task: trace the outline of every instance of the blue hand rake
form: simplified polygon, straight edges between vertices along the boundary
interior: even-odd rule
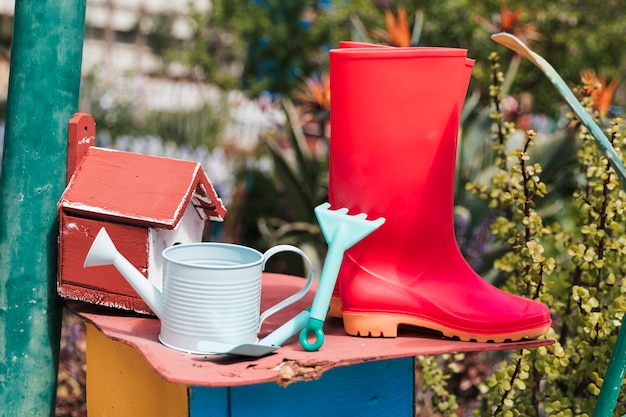
[[[367,220],[367,215],[363,213],[356,215],[349,215],[347,207],[336,210],[330,210],[330,203],[325,203],[318,206],[314,210],[324,236],[329,247],[322,271],[320,281],[311,308],[310,316],[306,325],[302,330],[299,337],[301,346],[308,351],[318,351],[324,341],[323,326],[344,254],[345,251],[380,227],[385,221],[383,217],[373,220]]]

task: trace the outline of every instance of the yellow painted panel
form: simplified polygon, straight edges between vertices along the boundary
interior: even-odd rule
[[[86,324],[87,346],[86,358],[87,368],[87,409],[89,417],[153,417],[157,416],[178,417],[189,417],[188,385],[173,383],[163,379],[146,363],[138,352],[130,346],[110,339],[102,334],[92,324]]]

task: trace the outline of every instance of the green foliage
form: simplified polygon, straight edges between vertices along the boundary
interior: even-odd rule
[[[582,2],[575,0],[558,0],[547,2],[543,0],[510,0],[506,2],[499,0],[489,0],[478,2],[466,0],[429,1],[423,0],[397,0],[397,4],[404,4],[408,10],[422,9],[426,17],[422,34],[422,46],[446,46],[467,48],[470,56],[477,60],[473,73],[473,84],[481,91],[487,91],[490,81],[489,55],[493,49],[493,43],[489,37],[491,33],[475,21],[478,16],[497,22],[502,4],[506,4],[510,10],[521,12],[519,26],[533,24],[542,37],[533,43],[533,49],[541,55],[547,57],[565,80],[576,83],[582,70],[592,68],[611,76],[626,65],[626,55],[613,52],[623,49],[623,28],[626,23],[626,10],[622,1],[603,2],[601,6],[593,2]],[[558,96],[552,93],[549,81],[532,69],[531,63],[525,62],[521,64],[521,71],[515,81],[511,91],[532,91],[535,95],[535,110],[549,114],[556,114],[561,103]],[[503,59],[510,60],[512,53],[503,50]]]
[[[210,77],[219,83],[225,83],[235,86],[233,78],[239,77],[242,87],[254,96],[265,90],[276,93],[284,93],[292,90],[299,81],[299,76],[314,73],[318,68],[316,64],[324,60],[322,46],[330,37],[327,26],[318,24],[314,25],[312,21],[320,11],[316,1],[287,2],[277,1],[222,0],[214,2],[209,15],[195,14],[195,24],[199,28],[194,37],[194,46],[193,53],[188,55],[188,62],[200,68]],[[241,73],[225,74],[218,67],[224,63],[224,58],[242,65]]]
[[[260,228],[264,233],[269,246],[281,243],[288,243],[303,247],[313,261],[316,271],[321,271],[321,265],[327,249],[326,244],[314,214],[314,208],[327,200],[328,190],[328,161],[327,157],[319,158],[308,148],[305,137],[299,122],[296,109],[289,100],[283,100],[283,108],[287,116],[286,131],[289,146],[282,147],[278,136],[269,136],[264,139],[264,143],[274,163],[275,182],[279,183],[287,205],[287,213],[283,213],[283,218],[276,217],[262,217],[259,221]]]
[[[226,89],[235,89],[240,87],[236,77],[245,56],[245,43],[239,33],[238,23],[253,17],[246,18],[244,13],[237,13],[231,16],[230,2],[214,1],[210,11],[207,13],[196,10],[191,6],[188,17],[190,25],[194,30],[191,40],[182,50],[177,52],[180,60],[191,68],[196,76]]]
[[[228,215],[225,220],[223,239],[252,247],[264,251],[273,245],[259,225],[260,219],[280,217],[284,212],[284,204],[281,196],[275,185],[272,176],[263,170],[256,164],[248,162],[255,156],[247,155],[238,155],[236,165],[240,167],[236,175],[236,186],[228,210]]]
[[[323,174],[327,169],[327,161],[318,161],[312,152],[308,150],[305,137],[299,122],[296,109],[289,100],[283,100],[283,108],[287,117],[287,127],[288,149],[292,152],[291,157],[282,149],[275,136],[271,137],[266,137],[264,142],[273,160],[278,179],[283,186],[294,213],[294,217],[300,221],[316,223],[313,208],[322,202],[327,193],[327,177]]]
[[[464,122],[458,150],[455,195],[457,240],[464,255],[473,268],[490,282],[499,285],[506,279],[506,274],[494,267],[494,262],[511,249],[505,240],[495,240],[489,228],[494,221],[498,202],[492,198],[490,186],[494,183],[507,188],[509,163],[517,158],[514,153],[527,139],[522,130],[518,129],[511,115],[505,115],[499,100],[509,94],[509,89],[518,72],[520,61],[519,57],[513,58],[504,75],[500,68],[499,56],[494,53],[490,55],[492,80],[488,90],[493,104],[482,109],[474,95],[465,102],[465,113],[473,114]],[[533,201],[534,208],[546,221],[562,214],[570,199],[575,184],[572,172],[576,164],[576,149],[575,140],[565,129],[552,132],[543,132],[530,143],[524,151],[541,171],[542,181],[541,190],[543,197]],[[484,197],[477,200],[476,195]],[[478,110],[472,111],[472,106]]]
[[[284,99],[281,104],[287,119],[284,131],[269,131],[265,133],[259,146],[249,153],[239,153],[235,156],[239,160],[233,165],[238,167],[235,190],[226,220],[224,235],[223,239],[254,247],[262,251],[279,244],[289,244],[296,245],[306,253],[312,262],[315,274],[319,276],[327,249],[326,242],[318,225],[313,208],[327,200],[328,186],[328,161],[325,156],[321,157],[310,151],[296,109],[291,101]],[[269,266],[271,271],[299,275],[304,274],[302,258],[296,254],[287,264]],[[273,163],[271,171],[261,168],[269,157]]]
[[[0,19],[0,58],[8,60],[10,53],[12,38],[12,27],[11,22],[8,18],[4,17]]]
[[[350,16],[358,10],[362,23],[367,27],[372,27],[373,21],[380,25],[382,14],[371,1],[363,0],[347,2],[338,0],[325,2],[314,0],[291,2],[280,0],[253,1],[249,0],[219,0],[212,2],[212,9],[207,13],[192,12],[191,19],[196,28],[189,51],[185,55],[185,62],[201,71],[211,81],[223,86],[243,89],[253,97],[264,91],[290,96],[303,79],[315,73],[323,72],[328,66],[328,50],[337,46],[340,40],[351,39],[353,27],[350,23]]]
[[[458,406],[456,396],[449,392],[447,386],[447,382],[450,376],[445,370],[442,362],[450,360],[449,355],[442,355],[440,358],[432,356],[419,356],[416,358],[417,362],[417,370],[422,380],[424,390],[423,395],[429,399],[424,401],[427,414],[431,415],[433,414],[451,417],[455,417]],[[455,362],[463,359],[463,355],[459,354],[454,357]]]
[[[492,116],[495,122],[494,141],[495,164],[499,170],[493,175],[489,188],[472,183],[467,187],[488,200],[490,208],[499,213],[491,228],[496,239],[506,244],[509,249],[494,265],[509,277],[504,288],[512,292],[541,301],[550,306],[553,316],[553,326],[547,337],[557,340],[555,344],[537,349],[513,352],[485,382],[480,406],[473,415],[498,416],[537,416],[546,414],[551,416],[590,415],[594,407],[623,316],[626,286],[623,279],[625,247],[623,201],[626,196],[606,158],[599,152],[593,139],[584,127],[578,126],[578,168],[575,173],[578,185],[572,199],[573,210],[568,212],[574,227],[568,228],[565,221],[546,225],[536,209],[536,201],[549,193],[541,178],[542,166],[531,161],[528,150],[534,145],[535,133],[528,131],[523,146],[506,151],[506,141],[510,138],[513,126],[506,124],[498,112]],[[626,140],[619,121],[613,121],[607,128],[607,133],[618,153]],[[497,103],[501,98],[495,85],[493,99]],[[591,98],[585,96],[584,101],[591,112]],[[623,406],[618,406],[620,415],[626,411]],[[497,69],[497,62],[493,56],[492,65]]]

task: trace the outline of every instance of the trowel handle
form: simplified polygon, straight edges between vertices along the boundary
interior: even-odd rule
[[[310,315],[310,308],[307,308],[265,337],[258,344],[280,346],[304,327],[309,319]]]

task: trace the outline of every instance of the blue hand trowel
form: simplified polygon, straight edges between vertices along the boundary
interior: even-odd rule
[[[198,342],[198,350],[209,354],[232,355],[254,357],[259,357],[264,356],[280,348],[282,344],[299,331],[305,326],[310,315],[310,308],[301,312],[257,343],[233,344],[209,341],[202,341]]]

